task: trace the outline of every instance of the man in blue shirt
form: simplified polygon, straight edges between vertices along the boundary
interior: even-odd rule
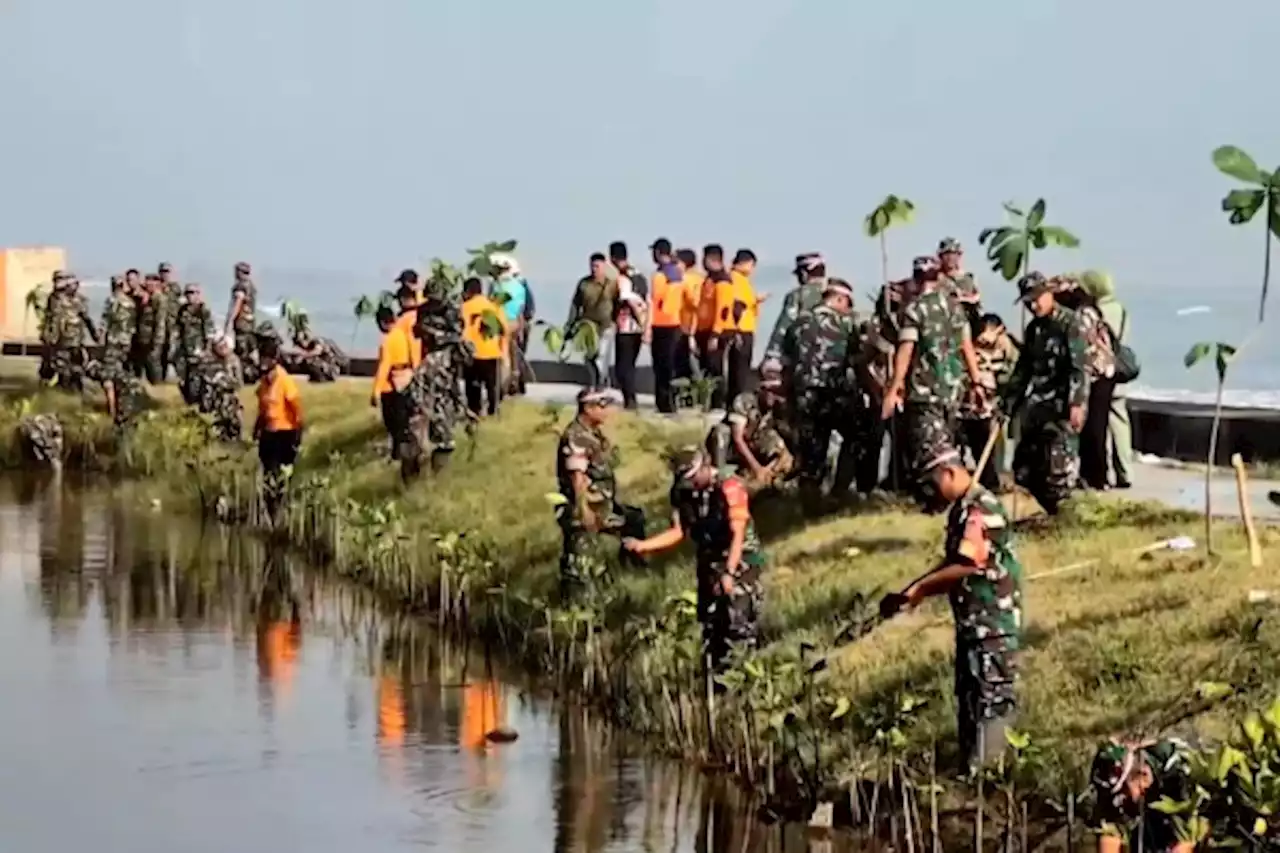
[[[504,254],[492,254],[489,259],[497,274],[490,297],[502,307],[511,333],[508,338],[508,349],[503,359],[503,383],[507,388],[508,393],[523,393],[525,389],[523,353],[527,345],[528,327],[529,288],[514,257]]]

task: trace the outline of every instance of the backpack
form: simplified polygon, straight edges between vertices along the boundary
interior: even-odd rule
[[[627,275],[632,285],[633,292],[647,302],[649,295],[649,287],[647,277],[638,271],[634,270]]]
[[[1110,338],[1115,364],[1114,380],[1118,384],[1126,384],[1138,378],[1141,372],[1141,364],[1136,352],[1123,341],[1127,319],[1127,310],[1122,314],[1120,331],[1118,335],[1107,323],[1106,325]]]

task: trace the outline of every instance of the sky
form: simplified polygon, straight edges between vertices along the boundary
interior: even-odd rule
[[[1271,168],[1280,164],[1280,125],[1268,61],[1280,23],[1280,2],[1251,0],[1217,3],[1078,0],[907,0],[877,4],[846,0],[543,0],[534,4],[483,0],[0,0],[0,95],[7,110],[0,145],[0,245],[51,244],[67,247],[74,268],[96,274],[163,260],[222,269],[243,258],[266,267],[379,275],[491,239],[519,237],[521,262],[534,279],[577,276],[590,252],[623,238],[638,250],[660,234],[681,244],[751,246],[766,264],[787,264],[798,251],[822,250],[859,288],[879,278],[879,249],[859,232],[864,215],[888,192],[917,203],[918,221],[889,238],[896,273],[949,234],[970,246],[970,266],[981,269],[976,234],[1003,219],[1001,201],[1047,198],[1050,222],[1072,228],[1084,242],[1073,258],[1044,258],[1046,267],[1107,266],[1122,286],[1257,291],[1261,234],[1228,226],[1217,205],[1232,181],[1214,170],[1209,153],[1221,143],[1238,144]]]

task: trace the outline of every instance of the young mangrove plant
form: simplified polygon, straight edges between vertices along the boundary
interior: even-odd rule
[[[1217,455],[1218,440],[1220,429],[1224,389],[1230,365],[1237,352],[1237,348],[1224,342],[1198,342],[1191,347],[1184,357],[1184,364],[1189,369],[1212,354],[1217,378],[1214,413],[1212,421],[1206,463],[1204,494],[1204,508],[1206,552],[1212,555],[1212,515],[1211,492],[1212,478]]]
[[[1047,207],[1045,199],[1037,199],[1028,212],[1010,202],[1004,203],[1004,209],[1013,222],[1008,225],[988,228],[979,233],[979,243],[985,246],[992,269],[1007,281],[1014,281],[1032,270],[1031,261],[1033,252],[1052,247],[1075,248],[1080,245],[1079,239],[1064,227],[1044,224]]]
[[[915,206],[910,200],[891,194],[886,196],[882,202],[865,217],[863,229],[866,236],[873,239],[878,239],[880,251],[882,271],[882,283],[890,282],[890,266],[887,239],[887,232],[895,226],[908,224],[914,219]]]
[[[1242,225],[1251,222],[1258,213],[1262,212],[1262,232],[1264,236],[1263,270],[1257,323],[1264,323],[1271,268],[1271,252],[1273,236],[1280,237],[1280,169],[1270,172],[1261,169],[1249,155],[1235,146],[1225,145],[1213,151],[1213,162],[1221,172],[1246,184],[1248,188],[1233,189],[1222,199],[1222,207],[1232,225]]]

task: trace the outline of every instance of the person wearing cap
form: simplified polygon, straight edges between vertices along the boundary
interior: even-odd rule
[[[238,441],[242,435],[243,406],[240,399],[241,376],[232,341],[225,333],[215,331],[188,370],[188,385],[198,411],[211,417],[214,435],[221,441],[228,442]]]
[[[1127,385],[1119,376],[1112,393],[1108,425],[1109,458],[1114,487],[1118,489],[1127,489],[1131,487],[1130,476],[1133,464],[1132,434],[1127,401]],[[1082,275],[1081,285],[1091,296],[1116,345],[1123,348],[1131,339],[1131,326],[1127,309],[1116,297],[1112,275],[1104,271],[1089,270]]]
[[[468,420],[468,410],[462,391],[462,375],[474,359],[475,351],[470,341],[463,336],[461,313],[451,302],[432,300],[417,309],[413,333],[421,342],[423,355],[406,389],[411,427],[409,431],[412,440],[402,457],[402,475],[406,481],[417,475],[423,453],[429,446],[432,471],[441,471],[455,449],[454,436],[457,425]]]
[[[914,473],[917,477],[925,460],[937,457],[946,451],[958,451],[959,409],[966,391],[966,374],[970,393],[980,393],[980,377],[967,318],[942,285],[937,260],[930,255],[915,258],[913,269],[917,296],[903,312],[892,377],[881,406],[881,419],[889,419],[901,406],[906,443]]]
[[[336,381],[349,365],[349,360],[342,348],[332,339],[315,335],[305,317],[302,321],[295,324],[291,334],[294,350],[291,363],[313,383],[327,383]]]
[[[961,754],[970,771],[991,765],[1007,748],[1005,733],[1013,723],[1017,708],[1016,687],[1020,651],[1023,645],[1022,585],[1023,569],[1014,550],[1012,523],[1001,502],[989,491],[974,483],[958,452],[948,448],[923,463],[923,476],[928,480],[931,501],[937,506],[950,505],[945,528],[944,555],[936,567],[898,592],[885,596],[879,610],[887,619],[934,596],[948,595],[956,626],[955,694],[957,701],[957,733]]]
[[[620,402],[620,395],[611,389],[589,386],[577,394],[577,414],[561,435],[558,443],[556,465],[558,486],[564,501],[557,509],[557,519],[562,532],[562,550],[560,564],[560,594],[562,601],[568,601],[590,582],[594,574],[588,550],[589,536],[601,533],[626,537],[643,537],[645,527],[644,513],[641,509],[618,502],[614,447],[602,429],[612,408]],[[618,554],[624,563],[636,562],[621,548]]]
[[[397,276],[395,280],[397,299],[402,291],[408,291],[410,295],[408,301],[415,307],[425,303],[427,299],[425,288],[425,283],[421,281],[417,272],[412,269],[404,269]]]
[[[812,252],[796,256],[793,274],[797,281],[797,286],[785,295],[778,318],[769,339],[764,356],[766,361],[780,358],[781,349],[788,330],[800,317],[816,308],[823,300],[827,274],[825,262],[820,253]]]
[[[170,331],[176,311],[170,309],[168,292],[157,274],[150,274],[145,277],[143,287],[143,298],[139,312],[136,356],[140,360],[136,367],[138,376],[144,375],[151,386],[163,384],[167,379],[168,351],[170,340]]]
[[[255,318],[257,291],[251,276],[251,266],[245,262],[238,262],[234,268],[234,282],[231,293],[231,302],[223,330],[228,335],[234,334],[236,353],[247,382],[255,381],[261,373],[257,351],[258,340],[255,327]]]
[[[850,384],[848,373],[850,347],[857,344],[856,320],[853,313],[854,292],[847,281],[831,277],[824,285],[823,302],[808,313],[803,314],[789,327],[781,348],[780,359],[785,384],[790,390],[789,411],[797,432],[796,446],[802,495],[807,501],[817,498],[828,471],[829,448],[832,432],[847,427],[842,418],[847,397],[858,390]]]
[[[412,438],[409,434],[412,411],[406,392],[414,371],[421,362],[423,353],[422,341],[414,333],[420,296],[410,284],[402,283],[397,295],[399,314],[382,338],[370,402],[373,407],[381,405],[384,423],[389,427],[392,459],[405,463],[404,453],[413,450]]]
[[[565,342],[575,340],[586,323],[595,328],[596,341],[595,354],[587,354],[585,361],[591,374],[591,382],[595,385],[608,385],[610,377],[609,363],[613,356],[614,338],[614,320],[618,298],[618,283],[616,272],[603,253],[592,253],[589,259],[590,272],[577,283],[563,330]]]
[[[682,313],[685,304],[684,269],[676,262],[671,242],[666,238],[659,238],[650,246],[656,270],[653,275],[648,315],[650,344],[655,386],[655,400],[659,413],[675,413],[675,402],[671,382],[676,378],[678,361],[682,350],[687,354],[688,346],[683,334]]]
[[[649,323],[648,284],[646,278],[628,261],[628,250],[625,242],[615,241],[609,246],[609,260],[615,271],[618,297],[615,308],[615,326],[616,330],[614,375],[626,409],[633,410],[638,407],[636,385],[636,364]]]
[[[92,341],[97,339],[97,333],[88,311],[87,301],[78,291],[78,282],[73,274],[59,270],[54,273],[50,293],[47,299],[41,324],[40,337],[43,348],[40,376],[55,387],[68,392],[81,392],[88,358],[85,347],[86,333]]]
[[[177,315],[184,301],[184,291],[182,285],[174,276],[172,264],[162,261],[157,268],[157,276],[165,293],[165,303],[167,314],[167,334],[162,353],[162,361],[166,372],[171,365],[175,373],[179,372],[178,355],[178,334],[176,324]]]
[[[758,637],[758,623],[763,605],[762,575],[768,561],[754,526],[747,487],[736,477],[722,475],[704,449],[693,447],[677,452],[672,461],[674,482],[669,496],[673,512],[669,529],[650,537],[624,539],[623,547],[639,557],[672,549],[689,537],[696,548],[698,615],[702,625],[704,657],[711,672],[722,672],[731,649],[755,647]]]
[[[491,300],[500,307],[506,329],[501,342],[503,347],[498,380],[504,393],[520,394],[525,390],[527,363],[524,356],[530,325],[534,319],[534,309],[532,289],[514,257],[499,252],[490,256],[490,262],[497,274],[490,295]]]
[[[942,286],[948,291],[948,295],[963,309],[971,325],[971,332],[976,336],[980,318],[982,314],[980,290],[973,275],[963,270],[963,248],[959,240],[948,236],[939,242],[937,256],[940,267]]]
[[[1002,410],[1008,419],[1019,418],[1020,434],[1013,461],[1015,483],[1028,490],[1047,513],[1056,515],[1062,503],[1069,498],[1076,479],[1078,460],[1078,435],[1085,422],[1085,410],[1088,399],[1088,382],[1085,369],[1086,343],[1077,314],[1057,303],[1051,282],[1041,273],[1033,272],[1020,278],[1018,301],[1027,306],[1035,316],[1028,325],[1021,353],[1003,393]]]
[[[756,267],[757,257],[751,249],[743,248],[735,253],[730,273],[731,287],[729,291],[731,302],[728,307],[731,317],[723,322],[721,333],[726,340],[722,343],[726,361],[726,401],[732,401],[745,387],[751,372],[754,355],[755,336],[759,317],[759,307],[768,297],[767,293],[757,294],[751,277]],[[718,310],[724,311],[724,306],[718,306]]]
[[[1084,277],[1071,277],[1071,295],[1059,294],[1056,300],[1076,313],[1086,345],[1085,370],[1089,388],[1089,396],[1079,443],[1079,472],[1081,485],[1085,488],[1102,491],[1109,489],[1108,428],[1116,382],[1117,366],[1113,335],[1096,302],[1092,288],[1097,285],[1097,272],[1089,276],[1090,286],[1086,286]]]
[[[268,516],[272,524],[276,523],[287,485],[288,471],[295,464],[303,437],[304,425],[301,397],[298,385],[282,364],[280,347],[276,341],[267,339],[260,343],[261,373],[256,392],[258,410],[253,429],[253,438],[258,443],[259,457],[264,473],[264,501]]]
[[[974,339],[974,347],[983,394],[968,394],[961,408],[961,434],[964,442],[976,463],[981,458],[992,429],[1000,430],[998,411],[1000,389],[1007,383],[1017,359],[1018,351],[1002,319],[997,314],[989,313],[979,318],[978,333]],[[1000,456],[998,451],[989,456],[987,463],[978,476],[983,487],[993,491],[1000,489],[997,460]],[[996,441],[1003,441],[1003,434]]]
[[[1124,742],[1113,740],[1099,748],[1093,761],[1090,776],[1096,800],[1089,823],[1098,837],[1098,853],[1118,853],[1125,848],[1163,853],[1193,853],[1195,842],[1180,839],[1175,816],[1151,806],[1165,798],[1176,803],[1184,802],[1193,792],[1188,746],[1175,738],[1142,742]]]
[[[215,330],[215,326],[210,308],[204,300],[200,284],[190,283],[184,287],[183,300],[177,311],[174,325],[176,350],[175,365],[183,398],[188,404],[196,403],[198,394],[198,364]]]
[[[102,376],[113,378],[122,373],[131,373],[129,361],[137,328],[137,305],[133,298],[126,292],[124,279],[115,276],[112,281],[111,292],[104,307],[102,316],[103,346],[100,358]],[[108,390],[108,408],[113,414],[115,410],[114,394]]]
[[[773,364],[767,362],[761,369],[756,390],[742,392],[731,402],[723,422],[713,427],[707,435],[706,447],[714,464],[721,468],[731,466],[754,487],[766,487],[785,477],[791,470],[794,461],[779,430],[783,417],[784,397],[782,376],[778,370],[768,369]]]

